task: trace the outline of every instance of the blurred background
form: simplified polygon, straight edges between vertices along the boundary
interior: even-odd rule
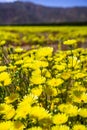
[[[65,23],[72,24],[76,24],[78,23],[83,24],[87,24],[87,0],[60,0],[62,1],[56,0],[0,0],[0,25],[21,25],[38,24],[67,24]]]

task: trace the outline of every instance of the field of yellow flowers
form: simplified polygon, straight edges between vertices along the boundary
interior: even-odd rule
[[[22,47],[17,46],[15,47],[6,43],[5,40],[1,40],[0,45],[0,130],[87,130],[87,49],[77,47],[77,40],[73,39],[63,41],[64,46],[67,46],[68,49],[64,51],[59,49],[55,52],[53,48],[48,46],[44,47],[39,46],[30,50],[23,49]]]

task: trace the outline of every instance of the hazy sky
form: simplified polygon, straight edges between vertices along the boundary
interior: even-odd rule
[[[64,7],[69,6],[87,6],[87,0],[0,0],[0,2],[7,2],[20,1],[30,1],[35,3],[44,5],[49,6],[66,6]]]

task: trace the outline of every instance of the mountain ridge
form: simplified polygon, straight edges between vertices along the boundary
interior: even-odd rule
[[[33,24],[48,23],[52,24],[50,23],[54,23],[58,24],[56,23],[71,22],[86,22],[87,20],[87,7],[63,7],[65,8],[61,7],[49,7],[41,5],[36,4],[31,2],[18,2],[14,1],[16,2],[6,3],[0,3],[0,25],[7,25],[11,24],[13,25],[18,24],[16,25],[27,24]]]

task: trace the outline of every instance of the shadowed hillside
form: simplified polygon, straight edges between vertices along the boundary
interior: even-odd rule
[[[48,23],[53,23],[70,22],[83,22],[87,21],[87,7],[81,7],[65,8],[57,8],[47,7],[39,5],[34,4],[29,2],[16,2],[12,3],[0,3],[0,25],[15,24],[31,24]]]

